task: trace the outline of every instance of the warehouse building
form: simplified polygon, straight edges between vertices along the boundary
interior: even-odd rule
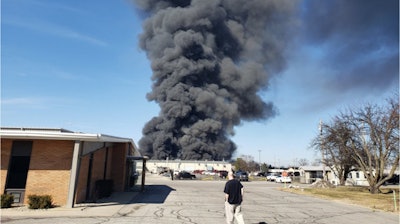
[[[90,201],[94,201],[113,192],[127,191],[131,189],[137,180],[135,178],[137,162],[144,167],[145,161],[132,139],[100,134],[89,134],[62,129],[42,128],[10,128],[2,127],[0,131],[1,141],[1,186],[2,193],[14,194],[14,203],[27,204],[27,195],[51,195],[55,205],[71,207],[75,204]],[[144,174],[142,184],[144,184]]]

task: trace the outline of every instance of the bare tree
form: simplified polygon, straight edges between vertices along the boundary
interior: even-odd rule
[[[323,154],[323,158],[321,161],[322,164],[328,167],[333,168],[332,170],[339,179],[340,185],[344,185],[347,175],[350,171],[351,167],[355,164],[355,161],[349,153],[350,150],[347,149],[352,135],[352,131],[348,129],[345,122],[339,117],[335,117],[331,124],[321,124],[320,129],[320,135],[315,138],[312,142],[312,147],[319,151]]]
[[[361,170],[366,177],[369,184],[370,193],[378,193],[381,185],[391,178],[399,166],[399,105],[398,96],[387,100],[387,105],[381,106],[369,104],[357,109],[350,109],[335,117],[331,125],[324,125],[324,130],[319,137],[315,138],[312,144],[315,148],[322,149],[326,156],[325,165],[334,166],[342,185],[352,165]],[[384,173],[385,169],[389,169],[389,173]]]
[[[321,159],[316,158],[316,160],[315,158],[312,162],[311,160],[311,166],[318,166],[322,163]]]
[[[248,163],[252,161],[254,161],[254,157],[250,155],[246,155],[242,154],[238,157],[241,158]]]
[[[379,187],[392,177],[399,165],[399,104],[398,97],[387,100],[388,105],[382,106],[372,105],[368,105],[358,110],[352,110],[347,114],[342,114],[342,119],[348,124],[348,128],[353,132],[350,145],[347,149],[357,163],[359,169],[363,171],[369,184],[370,193],[376,193],[380,192]],[[385,169],[389,169],[389,174],[384,173]]]
[[[258,163],[254,161],[249,161],[245,162],[247,163],[247,171],[251,172],[252,171],[256,171],[260,170],[260,167]]]
[[[238,157],[234,163],[236,170],[249,171],[259,171],[260,169],[260,164],[254,161],[254,157],[253,157],[249,155],[240,155],[242,156]],[[267,164],[263,165],[266,166],[266,165]]]
[[[302,158],[298,160],[298,166],[305,166],[309,165],[309,161],[305,158]]]
[[[237,158],[235,162],[234,161],[235,170],[238,171],[238,170],[247,171],[249,168],[247,163],[244,159],[240,158]]]

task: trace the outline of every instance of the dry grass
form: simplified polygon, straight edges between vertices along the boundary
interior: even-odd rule
[[[364,187],[336,187],[334,188],[282,188],[283,191],[291,192],[293,193],[309,195],[321,198],[352,204],[358,205],[378,210],[389,212],[398,212],[399,210],[399,203],[400,199],[399,194],[399,187],[395,188],[381,188],[382,193],[378,194],[373,194],[369,193],[368,189]],[[394,198],[394,190],[396,197],[396,211],[395,211]]]

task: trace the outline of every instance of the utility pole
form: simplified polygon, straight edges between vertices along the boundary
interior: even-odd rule
[[[322,159],[323,176],[323,180],[324,180],[328,179],[326,177],[325,165],[326,161],[325,163],[324,148],[324,144],[322,135],[323,133],[323,124],[322,120],[320,120],[319,127],[320,135],[320,139]]]
[[[260,168],[259,168],[261,172],[261,162],[260,156],[261,150],[258,150],[259,154],[259,166]]]

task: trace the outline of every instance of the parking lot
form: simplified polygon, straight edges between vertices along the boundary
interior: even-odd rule
[[[217,224],[225,223],[224,214],[224,199],[223,188],[226,180],[203,181],[199,180],[174,180],[156,175],[147,175],[145,192],[128,194],[120,204],[91,206],[85,208],[61,209],[50,209],[46,211],[14,211],[6,209],[2,211],[2,223],[24,223],[28,224],[59,223],[67,224],[72,223],[103,223],[107,224],[116,223],[133,223],[150,224],[177,223]],[[334,223],[358,224],[363,223],[374,223],[399,224],[399,216],[395,214],[375,211],[362,207],[325,200],[307,196],[289,193],[278,190],[284,184],[262,181],[243,182],[245,189],[243,211],[246,223],[266,223],[270,224],[279,223],[291,224],[298,223],[323,224]],[[132,197],[127,200],[127,196]]]

